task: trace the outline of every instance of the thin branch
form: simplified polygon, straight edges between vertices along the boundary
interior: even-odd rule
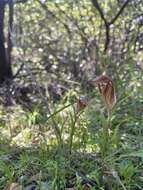
[[[27,0],[16,0],[12,2],[15,4],[18,3],[25,3],[29,1]],[[9,4],[11,2],[8,0],[4,0],[4,4]]]
[[[104,22],[105,24],[109,24],[108,23],[101,8],[98,2],[98,0],[92,0],[92,2],[95,7],[98,11],[100,15],[100,16]]]
[[[131,0],[127,0],[122,6],[113,19],[109,22],[108,21],[105,16],[102,9],[99,4],[98,1],[99,0],[91,0],[94,6],[98,11],[102,20],[104,21],[105,29],[106,30],[105,34],[106,36],[104,48],[104,52],[105,54],[107,50],[110,42],[110,25],[115,23],[115,22],[122,13],[127,5]]]
[[[105,34],[106,36],[104,48],[104,52],[105,54],[108,48],[108,46],[110,42],[110,25],[104,15],[103,11],[100,6],[98,2],[98,0],[92,0],[92,2],[95,7],[98,11],[102,20],[104,21],[105,28],[106,30]]]
[[[14,74],[13,79],[17,77],[23,69],[24,65],[24,63],[22,63],[20,67],[17,71],[15,75]]]
[[[104,52],[105,54],[108,48],[108,46],[110,42],[110,25],[106,23],[105,25],[106,31],[106,36],[104,48]]]
[[[115,16],[109,23],[109,25],[114,24],[114,23],[122,13],[127,5],[131,0],[127,0],[122,6],[118,12]]]

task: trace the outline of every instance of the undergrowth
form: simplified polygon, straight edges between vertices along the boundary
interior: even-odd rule
[[[83,101],[79,102],[77,93],[72,93],[75,95],[62,100],[53,106],[51,115],[45,112],[43,108],[39,105],[35,106],[32,112],[25,112],[18,106],[6,110],[1,107],[1,117],[0,124],[1,128],[0,145],[0,189],[4,189],[8,190],[12,184],[16,184],[19,189],[62,190],[75,190],[77,189],[82,190],[86,189],[97,190],[122,190],[139,190],[143,189],[143,142],[142,144],[143,129],[142,107],[143,101],[141,96],[136,102],[132,93],[129,93],[123,97],[118,97],[116,104],[109,115],[105,104],[100,100],[99,93],[95,92],[94,98],[89,94],[90,99],[87,105],[82,106]],[[60,141],[56,136],[51,118],[52,118],[58,127],[60,132]],[[138,107],[138,113],[133,114],[134,106]]]

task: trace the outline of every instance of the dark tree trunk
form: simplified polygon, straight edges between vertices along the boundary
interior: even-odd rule
[[[13,0],[9,0],[9,16],[8,31],[8,46],[7,50],[8,64],[10,67],[11,63],[11,55],[13,44],[12,45],[12,40],[13,26],[13,13],[14,11]]]
[[[6,53],[5,43],[4,34],[4,15],[5,7],[4,0],[0,0],[0,84],[1,84],[5,81],[12,78],[12,75],[11,62],[10,62],[8,57]]]

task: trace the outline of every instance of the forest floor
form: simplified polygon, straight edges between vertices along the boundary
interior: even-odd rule
[[[109,118],[106,112],[106,108],[98,98],[93,100],[83,109],[79,112],[75,109],[75,105],[62,101],[54,105],[51,115],[45,114],[39,105],[31,112],[26,112],[22,110],[20,106],[16,106],[9,109],[1,108],[0,155],[0,189],[3,190],[50,190],[120,190],[139,190],[143,189],[143,129],[143,119],[141,115],[141,101],[134,103],[132,98],[128,96],[119,101]],[[60,133],[53,127],[55,122],[58,126]]]

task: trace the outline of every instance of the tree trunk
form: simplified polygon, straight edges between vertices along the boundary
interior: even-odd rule
[[[4,15],[5,7],[4,0],[0,0],[0,84],[1,84],[7,80],[12,78],[12,75],[11,62],[10,62],[8,57],[6,53],[5,43],[4,34]]]
[[[13,44],[12,45],[12,40],[13,26],[13,15],[14,11],[13,0],[9,0],[9,16],[8,31],[8,45],[7,50],[8,64],[10,67],[11,63],[11,55]]]

